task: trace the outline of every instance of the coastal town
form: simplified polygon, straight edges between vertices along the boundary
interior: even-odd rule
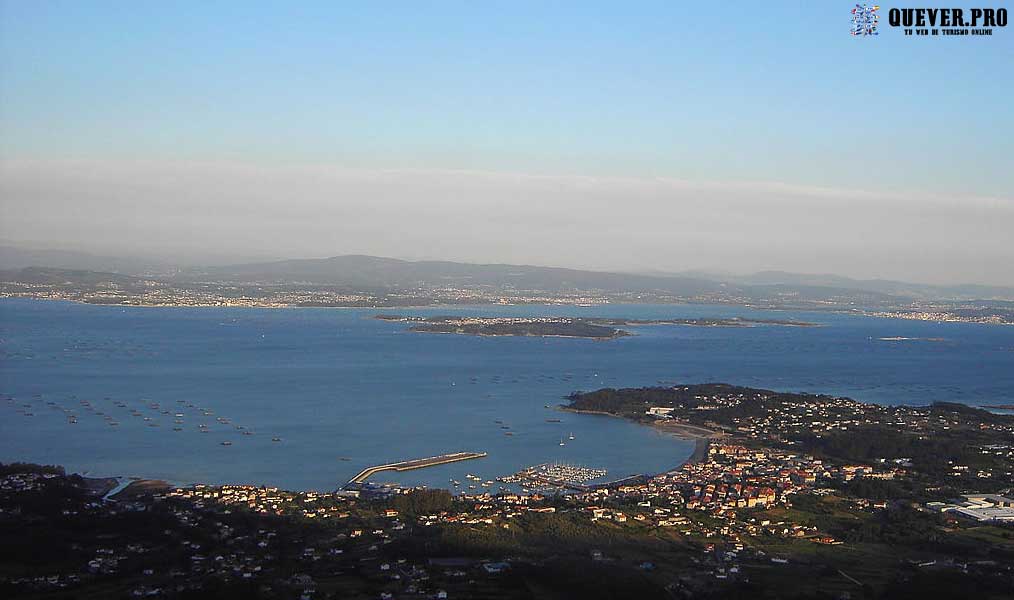
[[[637,405],[637,420],[654,427],[693,426],[704,444],[691,460],[664,473],[595,485],[604,472],[576,465],[536,465],[499,479],[523,486],[519,491],[463,490],[459,493],[383,483],[360,482],[329,491],[287,491],[272,487],[239,485],[173,487],[159,482],[87,480],[52,467],[5,465],[0,472],[0,523],[5,537],[36,530],[27,547],[50,546],[9,560],[21,566],[0,576],[0,588],[27,597],[61,597],[92,589],[113,589],[122,597],[185,597],[187,593],[255,591],[259,596],[287,598],[529,598],[532,588],[588,589],[587,597],[604,597],[636,589],[641,597],[714,598],[760,586],[775,590],[793,580],[803,596],[890,597],[893,590],[975,579],[987,598],[1001,598],[1014,586],[1014,478],[1014,419],[965,407],[882,407],[829,396],[794,395],[711,384],[594,392],[571,398],[570,406],[606,408],[625,417]],[[821,443],[840,433],[874,426],[919,440],[950,431],[967,440],[968,462],[943,459],[941,466],[917,451],[906,457],[887,453],[863,461],[850,448]],[[879,451],[894,438],[857,436]],[[58,561],[46,558],[53,545],[60,548]]]
[[[829,312],[871,317],[939,322],[956,322],[1001,325],[1014,324],[1014,312],[1005,301],[970,301],[952,300],[916,301],[903,297],[872,297],[860,291],[845,293],[829,289],[827,297],[806,298],[797,293],[772,293],[767,290],[749,293],[729,287],[675,293],[661,289],[607,289],[593,285],[555,289],[511,285],[427,283],[392,285],[340,285],[309,281],[280,283],[255,280],[175,279],[173,273],[139,276],[39,267],[28,267],[17,271],[0,271],[0,298],[25,298],[68,301],[102,305],[158,307],[363,308],[388,308],[430,306],[534,305],[591,307],[608,304],[659,304],[668,305],[707,304],[755,309]],[[656,324],[708,325],[707,319],[664,319]],[[727,320],[714,324],[724,326],[747,326],[745,319],[737,323]],[[621,320],[612,324],[638,325],[637,320]],[[614,319],[598,319],[600,325],[608,325]]]
[[[609,303],[609,298],[601,295],[582,293],[547,293],[477,288],[447,287],[375,292],[353,290],[343,287],[315,286],[269,286],[220,283],[171,284],[157,279],[128,279],[122,282],[104,281],[86,285],[72,281],[65,281],[58,277],[34,281],[0,281],[0,298],[29,298],[78,302],[101,305],[156,307],[238,307],[283,308],[297,307],[314,308],[359,308],[438,305],[595,305]]]

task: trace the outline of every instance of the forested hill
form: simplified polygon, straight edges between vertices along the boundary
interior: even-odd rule
[[[671,387],[653,387],[617,389],[607,388],[589,392],[576,392],[567,397],[570,402],[566,407],[571,409],[604,412],[638,420],[651,420],[644,414],[649,407],[674,407],[683,410],[694,411],[704,407],[712,407],[716,398],[751,400],[747,402],[736,402],[734,410],[728,413],[729,418],[738,414],[760,415],[764,413],[769,402],[784,400],[800,401],[811,395],[804,394],[789,394],[722,383],[708,383]],[[697,411],[713,413],[711,408]]]

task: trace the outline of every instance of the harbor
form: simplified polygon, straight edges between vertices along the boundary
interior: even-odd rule
[[[415,459],[368,467],[356,474],[346,485],[362,484],[371,476],[377,473],[385,471],[408,471],[468,460],[487,457],[487,452],[458,452],[425,458]]]

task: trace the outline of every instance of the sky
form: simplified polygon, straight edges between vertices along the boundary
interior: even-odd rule
[[[931,3],[883,4],[879,37],[849,36],[849,1],[681,4],[670,2],[255,2],[0,2],[0,241],[184,259],[317,257],[356,253],[408,258],[520,263],[635,271],[711,270],[748,272],[771,269],[942,283],[1014,283],[1014,32],[1010,25],[983,37],[906,36],[885,22],[889,7],[938,5]]]

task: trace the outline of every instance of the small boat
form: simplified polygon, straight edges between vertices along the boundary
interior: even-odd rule
[[[560,423],[562,422],[561,419],[546,419],[545,421],[548,423]]]
[[[184,429],[181,427],[173,427],[173,431],[181,431]]]
[[[273,437],[272,440],[274,442],[280,442],[281,440],[281,438],[279,437]]]
[[[226,446],[231,446],[232,444],[232,442],[228,441],[225,441],[221,442],[221,445]]]
[[[563,439],[561,439],[559,443],[559,446],[565,446],[565,443]]]
[[[575,435],[574,437],[573,433],[570,433],[568,440],[573,440],[575,439]]]
[[[508,436],[512,436],[514,435],[513,432],[508,431],[503,433],[505,434],[503,435]]]

